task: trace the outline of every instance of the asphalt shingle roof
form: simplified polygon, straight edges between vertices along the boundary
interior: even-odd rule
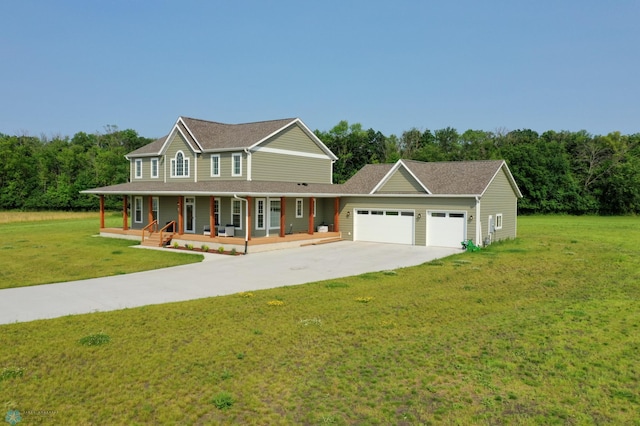
[[[213,150],[238,149],[247,148],[259,142],[271,134],[293,122],[296,118],[291,118],[240,124],[228,124],[185,117],[180,117],[177,124],[190,143],[196,147],[199,145],[204,151]],[[129,157],[159,154],[169,134],[128,154]]]
[[[474,161],[430,162],[422,162],[410,160],[401,160],[407,169],[434,195],[478,195],[483,193],[495,175],[503,165],[505,161],[499,160]],[[345,192],[351,194],[369,194],[393,168],[396,164],[371,164],[365,166],[348,181],[344,184]]]

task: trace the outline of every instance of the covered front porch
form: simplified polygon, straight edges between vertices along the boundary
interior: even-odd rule
[[[340,198],[290,197],[186,196],[132,196],[124,195],[122,201],[123,228],[105,228],[104,196],[100,196],[100,234],[104,236],[134,239],[148,246],[163,246],[168,243],[198,247],[205,245],[214,249],[221,247],[230,250],[234,248],[239,252],[245,252],[245,246],[250,247],[252,252],[340,240],[339,216]]]

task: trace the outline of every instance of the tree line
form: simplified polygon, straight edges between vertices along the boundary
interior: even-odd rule
[[[604,135],[592,135],[585,131],[548,131],[540,134],[532,130],[496,131],[468,130],[462,133],[450,127],[433,131],[414,128],[400,134],[387,136],[373,129],[365,130],[361,124],[342,121],[328,131],[314,132],[340,159],[334,164],[334,183],[343,183],[365,165],[371,163],[393,163],[400,159],[424,161],[448,161],[505,159],[524,196],[519,203],[520,212],[526,214],[540,213],[597,214],[615,215],[640,213],[640,134],[625,135],[615,132]],[[115,126],[107,126],[104,133],[77,133],[72,137],[44,137],[0,135],[0,209],[43,210],[95,210],[98,206],[97,197],[78,193],[85,189],[127,182],[129,178],[129,164],[124,155],[153,141],[130,129],[120,130]],[[106,206],[110,209],[121,209],[120,197],[106,197]]]
[[[402,159],[425,161],[448,161],[505,159],[524,197],[519,203],[519,212],[527,214],[542,213],[623,215],[640,213],[640,133],[625,136],[616,131],[605,135],[592,135],[585,131],[548,131],[540,134],[532,130],[496,131],[468,130],[462,133],[450,127],[433,131],[414,128],[403,132],[400,136],[392,135],[388,137],[373,129],[365,130],[358,123],[349,125],[348,121],[342,121],[329,131],[316,131],[316,135],[340,158],[334,165],[334,178],[337,183],[344,182],[367,163],[390,163]]]

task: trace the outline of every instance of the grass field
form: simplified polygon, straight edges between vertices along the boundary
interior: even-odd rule
[[[639,424],[640,402],[640,222],[639,218],[557,217],[521,217],[518,240],[497,244],[476,253],[465,253],[415,267],[322,282],[195,301],[0,326],[0,407],[21,412],[24,423],[87,424],[397,424],[402,425],[425,424]]]
[[[99,215],[94,213],[38,212],[34,213],[12,212],[0,212],[0,289],[66,281],[129,273],[202,261],[202,256],[180,253],[161,253],[150,250],[139,250],[128,248],[136,242],[127,240],[104,238],[96,238],[99,228]],[[106,218],[106,226],[121,227],[122,219],[119,214],[112,214]]]

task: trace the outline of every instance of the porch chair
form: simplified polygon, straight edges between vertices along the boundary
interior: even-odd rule
[[[234,237],[235,229],[234,225],[227,224],[225,227],[220,227],[218,231],[218,236],[230,237]]]

